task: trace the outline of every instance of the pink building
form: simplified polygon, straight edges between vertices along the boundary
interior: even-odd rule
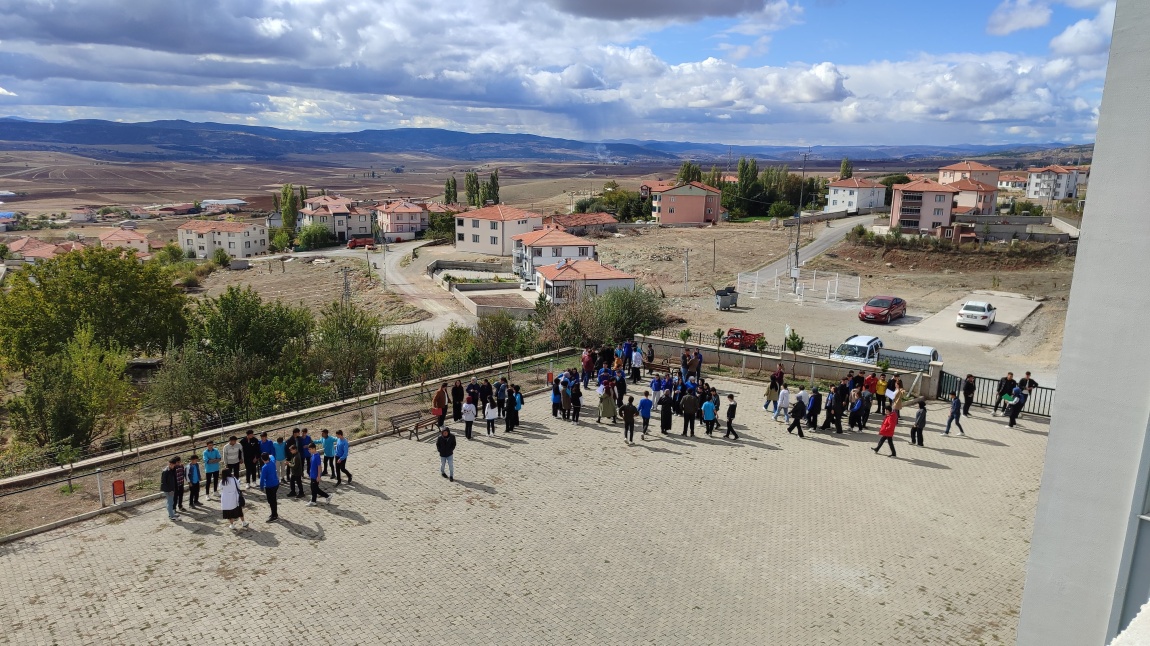
[[[959,190],[954,200],[954,215],[990,215],[995,213],[997,202],[997,184],[990,184],[970,179],[961,179],[948,185]]]
[[[641,185],[640,190],[642,196],[652,198],[652,214],[657,221],[663,224],[701,224],[718,221],[722,214],[720,190],[698,182],[683,184],[660,182],[648,182]]]
[[[963,161],[940,168],[938,182],[942,184],[952,184],[963,179],[969,179],[997,187],[1001,171],[997,168],[977,162],[969,161]]]
[[[416,233],[427,229],[429,222],[429,212],[426,206],[403,200],[389,202],[375,208],[374,211],[381,236],[388,242],[411,240],[415,238]]]
[[[927,179],[919,179],[909,183],[892,185],[893,192],[890,227],[909,234],[930,233],[939,226],[951,225],[953,215],[953,204],[955,196],[960,193],[959,189]]]

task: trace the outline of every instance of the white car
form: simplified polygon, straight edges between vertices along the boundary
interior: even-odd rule
[[[852,335],[842,344],[831,353],[830,358],[846,362],[868,364],[874,364],[878,359],[879,351],[884,347],[882,342],[878,337],[863,335]]]
[[[963,304],[957,316],[956,325],[959,327],[974,326],[989,330],[995,321],[996,311],[993,305],[987,302],[970,301]]]

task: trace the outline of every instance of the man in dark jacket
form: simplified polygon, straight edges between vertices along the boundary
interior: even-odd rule
[[[163,470],[161,474],[160,489],[165,495],[167,508],[169,519],[174,521],[179,519],[179,515],[176,511],[176,494],[177,488],[176,471],[181,468],[179,456],[170,458],[167,468]]]
[[[790,412],[791,422],[787,429],[789,434],[797,430],[800,439],[804,437],[802,425],[807,408],[807,404],[803,402],[800,398],[796,397]]]
[[[969,410],[974,398],[976,391],[976,381],[973,374],[967,374],[964,381],[962,389],[963,399],[963,405],[962,414],[966,417],[970,417]]]
[[[733,394],[728,394],[727,399],[726,419],[727,421],[726,433],[723,438],[733,435],[733,439],[737,441],[739,436],[733,427],[733,421],[736,414],[737,404],[735,401]]]
[[[688,435],[688,430],[691,437],[694,437],[694,431],[695,421],[699,408],[699,402],[693,390],[686,390],[684,395],[681,400],[680,405],[683,417],[683,430],[682,435]]]
[[[807,413],[808,429],[813,431],[817,429],[819,415],[822,403],[822,396],[818,387],[814,387],[810,396],[807,409]]]
[[[1002,404],[1005,414],[1007,406],[1003,400],[1003,396],[1012,393],[1017,384],[1013,377],[1013,372],[1008,372],[1006,376],[1000,379],[996,391],[996,396],[992,416],[998,416],[998,408]]]
[[[254,481],[258,487],[261,452],[259,442],[252,430],[248,430],[243,438],[240,442],[245,469],[245,481],[247,488],[251,488]]]
[[[436,443],[437,450],[440,456],[441,466],[441,475],[453,482],[454,478],[453,454],[456,446],[456,437],[444,426]],[[446,468],[450,473],[446,472]]]
[[[303,457],[299,452],[297,448],[297,443],[288,444],[287,463],[287,475],[290,489],[287,497],[303,497],[304,495],[302,480],[304,469]]]

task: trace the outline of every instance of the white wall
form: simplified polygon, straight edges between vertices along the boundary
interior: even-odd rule
[[[1127,204],[1128,187],[1141,185],[1150,174],[1150,129],[1132,124],[1145,124],[1150,88],[1150,4],[1140,0],[1119,0],[1095,146],[1091,198],[1087,204],[1067,313],[1058,379],[1059,391],[1069,395],[1055,400],[1031,546],[1017,638],[1021,646],[1075,646],[1104,644],[1117,632],[1122,601],[1126,595],[1135,535],[1140,529],[1144,547],[1150,539],[1145,522],[1137,520],[1146,498],[1147,435],[1150,418],[1150,382],[1146,370],[1150,357],[1144,326],[1130,323],[1150,318],[1150,300],[1144,290],[1132,292],[1129,285],[1114,276],[1136,276],[1150,273],[1150,254],[1145,253],[1150,236],[1143,213]],[[1129,590],[1137,606],[1146,601],[1147,589]],[[1150,562],[1132,568],[1142,574],[1150,573]]]
[[[535,275],[535,268],[550,264],[556,264],[560,259],[587,260],[593,259],[596,247],[593,243],[589,242],[583,245],[575,246],[560,246],[561,256],[554,256],[552,250],[556,247],[550,246],[542,246],[537,247],[527,246],[523,248],[524,255],[521,268],[518,272],[521,278],[533,279]],[[542,251],[542,256],[532,256],[533,250],[537,248]],[[580,248],[586,248],[587,252],[584,256],[578,254]]]
[[[466,217],[466,213],[456,214],[455,246],[458,251],[472,252],[496,256],[512,256],[515,241],[511,239],[513,236],[529,232],[542,227],[542,216],[516,220],[500,221]],[[478,242],[473,241],[474,234],[479,236]],[[490,237],[496,237],[496,242],[492,245]],[[491,228],[492,222],[497,225],[496,229]],[[459,234],[463,234],[463,239],[459,240]],[[478,227],[472,225],[478,221]]]

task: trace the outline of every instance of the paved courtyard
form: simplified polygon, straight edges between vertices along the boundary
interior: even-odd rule
[[[544,396],[530,397],[520,433],[469,442],[459,437],[455,484],[440,478],[434,446],[396,438],[354,448],[349,463],[356,484],[339,488],[330,507],[280,499],[281,522],[268,525],[261,494],[249,492],[251,528],[234,533],[224,527],[217,510],[186,514],[174,524],[155,503],[0,547],[0,644],[182,644],[226,643],[309,644],[1012,644],[1046,438],[1046,424],[1032,418],[1009,430],[983,410],[964,423],[968,437],[940,437],[943,407],[932,402],[925,448],[907,445],[906,423],[898,430],[897,459],[872,454],[877,420],[867,434],[790,436],[759,409],[761,385],[719,384],[740,398],[739,442],[667,435],[625,446],[619,429],[586,421],[578,426],[552,419]]]

